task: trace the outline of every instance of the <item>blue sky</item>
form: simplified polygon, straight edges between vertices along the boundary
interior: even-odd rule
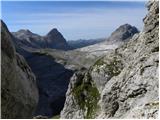
[[[89,1],[74,2],[72,1],[68,2],[62,1],[58,2],[52,1],[40,1],[42,2],[34,1],[30,1],[24,2],[26,1],[16,2],[6,1],[2,3],[2,18],[7,25],[10,31],[17,31],[20,29],[28,29],[35,33],[42,35],[46,34],[53,28],[57,28],[63,35],[67,40],[86,39],[90,39],[106,37],[110,35],[116,28],[123,24],[128,23],[135,26],[141,30],[143,26],[142,20],[146,14],[145,2],[129,2],[125,1],[121,2],[115,1],[97,1],[93,2]]]

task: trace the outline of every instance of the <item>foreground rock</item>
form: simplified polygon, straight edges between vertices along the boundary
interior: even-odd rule
[[[12,39],[11,35],[8,30],[5,24],[1,21],[1,32],[2,38],[1,37],[2,48],[1,46],[2,53],[1,51],[2,59],[1,67],[2,69],[2,74],[1,79],[2,77],[1,84],[1,114],[2,118],[12,119],[15,118],[32,118],[34,112],[37,104],[38,102],[38,92],[36,83],[36,79],[30,68],[23,57],[17,53],[16,53],[11,39]]]
[[[74,118],[133,118],[158,118],[159,104],[159,99],[158,94],[159,86],[158,73],[159,59],[158,55],[159,51],[159,38],[158,34],[159,30],[159,10],[158,1],[150,1],[148,4],[148,8],[149,12],[144,19],[144,29],[139,35],[134,35],[132,39],[127,43],[115,50],[110,52],[104,57],[98,60],[89,70],[85,70],[75,73],[70,82],[68,90],[66,94],[66,98],[65,105],[61,113],[61,118],[65,118],[69,119]]]

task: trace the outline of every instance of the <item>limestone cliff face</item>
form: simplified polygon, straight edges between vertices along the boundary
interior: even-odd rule
[[[5,24],[1,21],[1,36],[2,34],[1,43],[1,51],[2,59],[1,66],[2,70],[1,83],[1,109],[2,113],[1,114],[2,118],[32,118],[33,113],[36,107],[38,100],[38,92],[36,84],[36,79],[30,68],[27,64],[25,60],[22,56],[15,52],[15,48],[12,44],[11,39],[12,39],[8,30]]]
[[[138,34],[134,35],[130,41],[119,48],[109,53],[104,57],[100,59],[88,70],[79,71],[75,73],[71,80],[66,96],[65,106],[61,112],[61,118],[158,118],[159,102],[158,92],[159,86],[158,74],[159,58],[158,54],[159,52],[159,38],[158,34],[159,30],[159,10],[158,1],[150,1],[147,5],[149,13],[147,15],[144,19],[144,27],[143,31]]]

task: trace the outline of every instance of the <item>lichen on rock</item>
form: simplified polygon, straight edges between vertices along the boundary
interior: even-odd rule
[[[96,113],[97,108],[98,110],[98,106],[97,104],[100,98],[100,95],[98,90],[93,82],[91,77],[89,73],[86,73],[82,81],[77,86],[76,84],[72,91],[74,96],[75,96],[76,101],[77,99],[78,104],[82,110],[86,111],[85,116],[84,114],[85,118],[94,118]]]

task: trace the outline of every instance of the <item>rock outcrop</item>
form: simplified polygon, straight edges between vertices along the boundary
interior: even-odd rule
[[[31,32],[31,31],[23,29],[16,32],[12,32],[12,33],[15,38],[14,42],[21,45],[21,47],[25,47],[26,49],[26,47],[37,48],[50,48],[54,49],[67,50],[71,49],[71,48],[67,43],[65,39],[62,35],[58,30],[54,28],[55,29],[53,29],[45,36],[41,36],[37,34]]]
[[[15,49],[12,43],[12,38],[10,33],[8,30],[6,25],[1,21],[1,36],[2,34],[1,43],[1,53],[2,59],[1,66],[2,70],[1,83],[1,117],[4,118],[10,119],[17,118],[32,118],[34,112],[38,102],[38,92],[37,88],[35,75],[32,72],[30,68],[25,60],[22,56],[15,52]]]
[[[159,29],[159,8],[158,1],[154,0],[155,1],[150,1],[147,5],[149,13],[147,15],[144,19],[144,27],[143,31],[138,34],[134,35],[131,40],[127,43],[118,48],[113,51],[109,52],[107,55],[100,59],[88,70],[79,71],[73,75],[68,90],[66,94],[66,99],[64,107],[61,113],[61,118],[71,119],[74,118],[137,118],[158,118],[159,104],[158,90],[159,90],[158,70],[159,62],[159,35],[158,37]]]

